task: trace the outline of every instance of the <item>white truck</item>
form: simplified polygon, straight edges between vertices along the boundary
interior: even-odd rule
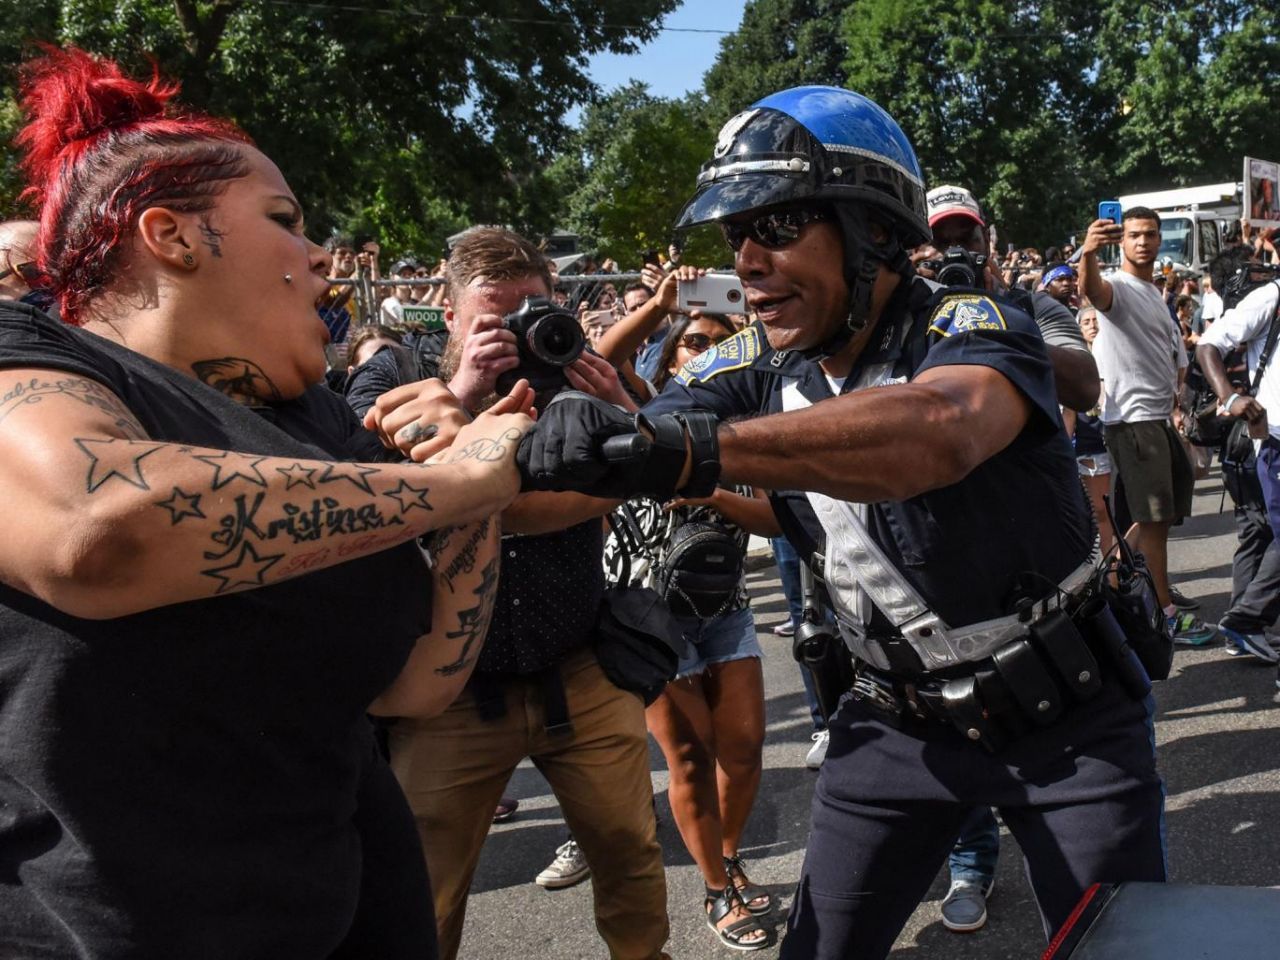
[[[1144,205],[1161,216],[1161,243],[1158,260],[1160,264],[1169,263],[1180,273],[1198,275],[1205,272],[1209,262],[1222,250],[1224,233],[1231,224],[1238,224],[1241,216],[1242,184],[1235,181],[1202,186],[1170,189],[1118,197],[1123,209]]]

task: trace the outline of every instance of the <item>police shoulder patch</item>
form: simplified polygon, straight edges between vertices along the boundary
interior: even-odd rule
[[[957,293],[943,298],[935,308],[930,318],[929,332],[946,337],[968,332],[983,330],[1008,330],[1008,325],[999,305],[990,297],[977,293]]]
[[[750,326],[691,359],[675,376],[676,382],[686,385],[696,381],[705,382],[724,373],[746,367],[755,361],[762,351],[758,331],[754,326]]]

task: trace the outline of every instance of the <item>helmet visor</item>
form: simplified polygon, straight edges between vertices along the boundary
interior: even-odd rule
[[[713,181],[701,188],[685,206],[676,221],[675,230],[682,230],[705,223],[723,220],[748,211],[805,200],[815,196],[818,192],[808,178],[760,174],[744,174]]]

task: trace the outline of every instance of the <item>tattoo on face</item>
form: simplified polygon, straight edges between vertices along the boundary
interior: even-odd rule
[[[221,243],[223,234],[212,227],[207,220],[201,220],[199,228],[202,241],[206,247],[210,250],[211,255],[216,258],[221,258],[222,254],[221,247]]]
[[[464,641],[456,660],[435,669],[436,673],[444,677],[452,676],[466,669],[474,662],[476,654],[472,653],[472,648],[487,635],[497,593],[496,587],[498,576],[499,558],[495,554],[482,570],[480,582],[473,592],[477,599],[477,604],[459,611],[457,629],[446,632],[445,638]]]
[[[522,432],[513,428],[505,431],[496,438],[478,438],[469,442],[450,456],[449,463],[455,463],[471,459],[486,462],[491,462],[503,459],[508,453],[510,444],[519,442]]]
[[[74,443],[90,460],[86,481],[86,492],[92,494],[112,479],[116,479],[142,490],[150,491],[150,487],[142,471],[142,461],[160,448],[159,444],[119,439],[107,439],[75,438]]]
[[[145,431],[130,411],[113,392],[97,382],[86,378],[69,376],[51,380],[34,377],[17,384],[0,397],[0,423],[20,407],[36,405],[50,398],[61,397],[68,398],[100,410],[115,418],[114,424],[128,439],[147,440]]]
[[[192,370],[200,381],[241,403],[268,402],[277,402],[284,399],[278,389],[259,365],[245,358],[227,357],[193,362]]]

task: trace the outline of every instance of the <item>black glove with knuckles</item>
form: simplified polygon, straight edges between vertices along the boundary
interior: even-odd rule
[[[642,495],[665,501],[676,495],[687,497],[707,497],[714,491],[720,472],[716,417],[702,410],[648,417],[629,414],[604,401],[579,391],[565,391],[556,396],[542,411],[534,428],[521,439],[516,461],[522,477],[522,490],[573,491],[600,497],[623,499]],[[678,490],[676,486],[691,455],[692,468],[686,485]]]

